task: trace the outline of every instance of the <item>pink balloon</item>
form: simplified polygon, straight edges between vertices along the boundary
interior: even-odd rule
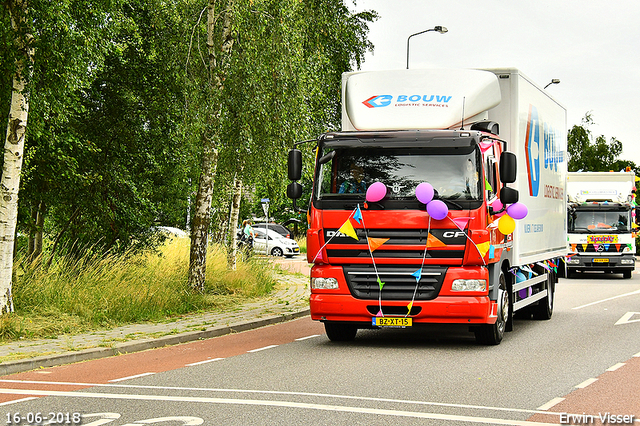
[[[381,182],[375,182],[367,189],[366,196],[366,200],[370,202],[376,202],[382,200],[386,195],[387,189],[385,185]]]
[[[443,201],[439,200],[433,200],[426,205],[427,212],[433,219],[438,220],[442,220],[447,216],[448,212],[448,207]]]
[[[491,205],[492,208],[495,213],[503,208],[503,205],[499,199],[496,199]],[[500,217],[507,213],[504,211],[502,212],[494,215],[497,217]]]
[[[416,188],[415,194],[417,198],[420,202],[424,204],[428,204],[433,199],[434,195],[434,189],[432,185],[426,182],[421,182]]]
[[[528,209],[525,204],[520,202],[516,202],[516,203],[509,205],[506,210],[507,214],[513,218],[517,220],[522,219],[526,217],[528,213]]]

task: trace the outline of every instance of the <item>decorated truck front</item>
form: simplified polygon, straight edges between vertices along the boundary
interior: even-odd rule
[[[567,274],[571,276],[578,272],[601,271],[612,273],[622,273],[624,278],[631,278],[635,265],[635,232],[637,227],[633,194],[635,183],[635,176],[633,172],[571,172],[567,177],[568,204],[567,208],[568,222],[568,237],[569,255],[566,260]]]
[[[312,266],[310,306],[312,319],[322,321],[331,340],[353,340],[359,328],[410,327],[431,323],[466,324],[481,343],[498,344],[512,325],[513,312],[520,310],[541,319],[551,318],[558,257],[566,253],[563,157],[552,152],[548,124],[531,113],[530,97],[524,100],[521,76],[514,70],[491,72],[472,70],[415,70],[376,73],[346,74],[344,81],[343,131],[323,134],[316,140],[314,184],[308,210],[307,257]],[[301,153],[295,150],[290,153],[289,176],[293,181],[300,179]],[[528,173],[542,164],[542,171],[535,172],[535,184],[544,189],[534,194],[547,200],[536,207]],[[300,197],[300,184],[293,182],[287,192],[293,200]],[[537,103],[542,115],[547,109],[546,98]],[[396,113],[379,113],[387,106],[393,106]],[[564,132],[562,125],[554,127],[559,135]],[[564,110],[558,115],[563,125]],[[499,134],[501,125],[507,138]]]

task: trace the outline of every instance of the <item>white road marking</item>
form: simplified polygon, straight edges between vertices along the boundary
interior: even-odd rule
[[[274,348],[278,346],[279,345],[270,345],[268,346],[267,346],[260,348],[247,351],[247,352],[252,353],[258,352],[264,350]]]
[[[640,322],[640,318],[638,319],[631,320],[631,318],[635,315],[640,315],[640,313],[638,312],[628,312],[620,318],[614,325],[618,325],[625,324],[629,323]]]
[[[200,365],[204,364],[221,360],[225,359],[223,358],[213,358],[215,359],[211,359],[193,363],[187,364],[185,365],[188,366],[193,366]]]
[[[591,379],[588,379],[578,385],[577,385],[574,387],[580,389],[585,388],[591,384],[595,383],[598,379],[594,378],[589,378]]]
[[[638,353],[633,356],[634,357],[640,357],[640,352]]]
[[[545,411],[553,407],[559,403],[565,400],[565,398],[555,397],[557,398],[554,398],[545,404],[539,407],[538,406],[538,410]]]
[[[640,290],[638,290],[633,292],[627,293],[621,295],[615,296],[605,299],[604,299],[580,306],[571,308],[575,310],[580,309],[594,305],[601,303],[619,298],[625,297],[633,295],[640,294]]]
[[[147,376],[155,374],[156,373],[150,372],[146,372],[148,373],[143,373],[126,377],[110,380],[108,381],[111,382],[118,382],[136,378]]]
[[[322,335],[312,335],[304,337],[296,339],[294,340],[298,341],[301,341],[321,336]]]
[[[23,398],[15,400],[2,403],[0,403],[0,406],[9,405],[11,404],[23,402],[31,400],[37,399],[39,398],[33,397],[26,397],[28,398]]]
[[[226,399],[222,398],[154,395],[99,393],[68,391],[52,391],[21,389],[0,389],[1,394],[10,394],[69,397],[126,400],[200,403],[217,404],[265,406],[318,410],[336,412],[343,412],[380,415],[396,417],[408,417],[461,422],[480,423],[495,425],[528,426],[556,426],[556,424],[493,418],[409,411],[333,405],[302,403],[288,401],[250,400],[230,398]]]
[[[606,370],[607,371],[615,371],[625,365],[625,363],[618,363],[614,365]]]

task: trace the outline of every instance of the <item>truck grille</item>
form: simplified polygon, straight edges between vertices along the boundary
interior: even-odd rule
[[[616,253],[623,252],[627,245],[628,244],[616,244],[610,243],[612,244],[597,244],[598,248],[596,251],[596,245],[592,244],[587,244],[585,249],[582,243],[576,245],[577,252],[584,253]]]
[[[420,282],[416,283],[416,279],[412,274],[418,270],[414,267],[400,267],[378,266],[377,270],[381,280],[384,284],[382,291],[382,299],[387,301],[392,300],[412,300],[415,291],[415,300],[431,300],[437,297],[441,288],[447,269],[446,267],[423,267]],[[380,287],[377,281],[377,276],[373,265],[350,265],[343,268],[348,286],[352,295],[357,299],[378,300],[380,296]]]
[[[368,229],[366,235],[364,229],[356,229],[358,241],[348,236],[340,234],[337,230],[326,229],[324,237],[329,242],[326,247],[327,255],[333,263],[340,263],[340,259],[347,258],[355,258],[370,259],[371,255],[376,259],[422,259],[428,236],[427,229]],[[443,243],[438,247],[430,245],[425,259],[452,260],[459,264],[463,261],[466,236],[457,229],[431,229],[431,235]],[[388,238],[390,239],[372,253],[370,253],[366,237],[373,238]]]

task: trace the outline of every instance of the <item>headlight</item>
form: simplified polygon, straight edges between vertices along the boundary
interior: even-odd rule
[[[566,261],[567,264],[579,264],[580,262],[581,261],[577,258],[567,258]]]
[[[486,284],[486,280],[468,279],[455,279],[452,284],[452,291],[486,291],[487,286]]]
[[[311,278],[311,289],[338,289],[338,281],[334,278]]]
[[[621,264],[632,265],[630,264],[635,264],[635,260],[633,259],[621,259]]]

